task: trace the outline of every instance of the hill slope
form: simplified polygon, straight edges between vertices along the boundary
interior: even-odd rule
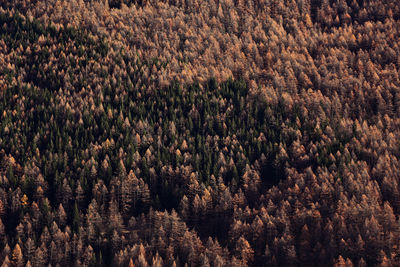
[[[47,0],[26,1],[2,2],[0,13],[0,259],[4,266],[46,265],[143,266],[271,266],[349,266],[399,265],[400,213],[399,163],[400,111],[399,48],[400,10],[395,1],[74,1]]]

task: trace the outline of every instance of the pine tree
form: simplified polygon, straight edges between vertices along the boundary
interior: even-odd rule
[[[74,233],[77,233],[79,236],[80,224],[80,213],[79,211],[77,202],[75,202],[73,212],[73,219],[72,224]]]
[[[242,263],[245,265],[246,265],[253,260],[254,255],[254,251],[247,240],[242,236],[236,241],[236,243],[235,252],[239,259],[241,259]]]
[[[16,244],[13,250],[12,255],[12,261],[14,266],[18,267],[22,267],[23,265],[23,256],[22,251],[19,245],[20,244]]]
[[[1,267],[11,267],[12,265],[10,260],[9,259],[8,255],[6,255],[2,264]]]

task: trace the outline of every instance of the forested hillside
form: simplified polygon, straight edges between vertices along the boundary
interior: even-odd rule
[[[0,2],[0,266],[308,266],[400,266],[400,6],[396,0],[163,0],[14,0]]]

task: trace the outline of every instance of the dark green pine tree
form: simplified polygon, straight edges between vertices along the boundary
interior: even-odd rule
[[[73,227],[73,231],[79,235],[80,233],[79,234],[80,220],[80,216],[78,206],[76,201],[74,205],[73,216],[73,223],[72,221]]]

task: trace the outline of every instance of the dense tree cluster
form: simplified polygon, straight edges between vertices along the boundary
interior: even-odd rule
[[[0,2],[0,265],[5,266],[110,266],[400,266],[400,188],[399,184],[400,132],[400,8],[395,1],[346,0],[224,1],[38,0],[17,0]]]

